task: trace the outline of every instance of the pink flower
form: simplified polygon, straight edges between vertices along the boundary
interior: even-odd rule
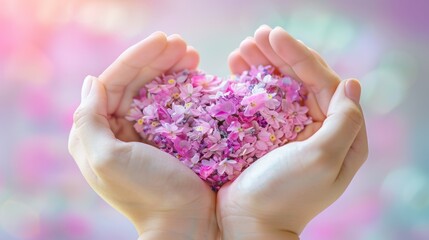
[[[234,164],[237,164],[237,161],[233,160],[232,160],[225,158],[225,159],[218,163],[217,170],[217,171],[219,175],[223,175],[226,171],[227,175],[232,175],[233,173],[234,168]]]
[[[157,119],[159,118],[158,113],[158,108],[152,104],[147,106],[143,109],[143,118],[147,120]]]
[[[227,117],[232,115],[236,113],[237,109],[236,105],[232,102],[224,99],[222,100],[220,100],[219,103],[213,106],[209,109],[209,114],[210,112],[211,116],[215,117],[221,120],[225,120]]]
[[[233,121],[229,126],[227,129],[228,132],[230,132],[229,137],[229,139],[234,140],[238,138],[241,141],[243,141],[243,139],[246,133],[245,134],[245,129],[243,129],[242,124],[241,124],[237,121]]]
[[[258,139],[256,143],[255,144],[255,148],[258,150],[263,151],[267,151],[273,144],[270,139],[271,133],[269,132],[265,129],[261,129],[261,130],[258,135]]]
[[[187,113],[188,109],[187,109],[183,106],[182,105],[178,105],[172,104],[172,108],[167,110],[171,116],[171,119],[175,122],[177,123],[183,120],[185,113]]]
[[[307,125],[311,123],[312,122],[311,118],[307,115],[309,109],[305,106],[302,106],[295,102],[294,103],[290,103],[286,101],[283,101],[282,105],[283,111],[287,112],[288,118],[292,120],[293,124],[298,125]]]
[[[194,88],[191,83],[188,83],[183,86],[179,86],[179,87],[181,91],[180,95],[181,99],[185,100],[186,101],[198,102],[201,95],[200,90],[201,92],[202,87],[201,86],[197,87]]]
[[[280,124],[285,123],[285,117],[283,113],[279,113],[275,111],[269,110],[263,110],[265,111],[261,111],[261,115],[264,117],[268,124],[272,125],[272,127],[276,129],[280,128]]]
[[[186,140],[176,137],[173,141],[175,149],[176,149],[178,153],[182,156],[186,156],[186,154],[190,151],[192,147],[191,143]]]
[[[194,131],[198,132],[202,135],[208,133],[212,128],[212,127],[208,122],[204,121],[196,120],[195,123]]]
[[[201,87],[201,91],[205,93],[209,93],[218,90],[222,83],[223,82],[222,79],[215,76],[207,75],[196,75],[191,78],[191,82],[194,87]]]
[[[244,116],[252,116],[265,107],[265,103],[268,99],[268,94],[265,92],[258,92],[258,93],[248,96],[244,97],[240,104],[244,106],[245,107]]]
[[[234,92],[236,96],[245,96],[248,92],[248,87],[246,83],[239,82],[235,82],[231,84],[230,89]]]
[[[265,104],[265,106],[269,109],[273,110],[277,108],[279,105],[280,107],[280,103],[275,97],[276,94],[274,93],[269,93],[268,95],[267,93],[267,98]]]
[[[300,83],[296,81],[290,77],[289,76],[285,76],[280,80],[280,84],[279,85],[286,93],[286,100],[289,102],[299,101],[300,99],[300,91],[301,87]]]
[[[226,80],[197,71],[184,71],[158,77],[149,83],[139,91],[139,95],[134,100],[126,119],[134,122],[134,127],[141,137],[162,150],[174,156],[190,168],[216,190],[224,183],[234,179],[247,167],[265,154],[289,141],[294,140],[307,124],[311,123],[311,119],[308,115],[308,108],[302,105],[305,96],[305,92],[300,83],[287,76],[273,74],[275,69],[269,66],[252,66],[250,70]]]
[[[192,168],[200,161],[200,159],[198,154],[196,154],[191,158],[190,159],[188,158],[184,159],[183,162],[185,164],[189,167]]]
[[[220,134],[218,130],[214,130],[213,134],[206,137],[208,138],[206,138],[211,144],[211,145],[208,149],[209,151],[214,152],[223,151],[227,146],[226,139],[223,139]]]
[[[171,139],[175,139],[176,138],[178,133],[179,133],[179,129],[177,125],[173,124],[168,124],[170,123],[163,122],[161,126],[154,131],[157,133],[159,133],[166,137]]]
[[[129,112],[128,114],[125,118],[129,121],[137,121],[143,117],[143,113],[142,113],[141,109],[140,109],[137,107],[132,107]]]
[[[202,160],[202,164],[200,168],[200,172],[199,172],[202,179],[206,179],[216,170],[217,164],[215,161],[211,160]]]

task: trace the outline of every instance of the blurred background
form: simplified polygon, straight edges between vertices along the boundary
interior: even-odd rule
[[[201,68],[213,74],[228,75],[227,56],[235,48],[261,24],[280,25],[320,53],[342,78],[357,77],[362,81],[364,95],[362,101],[366,115],[370,146],[369,158],[344,195],[335,203],[310,223],[302,235],[302,239],[337,240],[370,240],[429,239],[429,134],[428,119],[429,83],[428,78],[429,2],[424,0],[360,0],[305,1],[295,0],[234,1],[100,0],[0,0],[0,184],[0,240],[137,239],[137,234],[129,222],[100,199],[87,185],[67,150],[67,139],[72,120],[72,114],[79,102],[81,84],[86,74],[98,75],[127,47],[157,30],[180,34],[201,53]]]

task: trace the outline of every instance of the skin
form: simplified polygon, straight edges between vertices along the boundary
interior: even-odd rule
[[[272,29],[267,26],[261,26],[252,37],[246,38],[230,56],[228,61],[232,72],[237,73],[249,69],[251,65],[271,64],[280,72],[290,75],[304,82],[309,92],[306,102],[314,123],[307,127],[296,142],[288,144],[267,154],[243,172],[234,182],[224,185],[217,195],[189,169],[172,156],[142,142],[128,121],[124,119],[133,98],[144,84],[163,73],[196,68],[199,61],[198,53],[178,35],[167,36],[163,33],[157,32],[128,49],[98,77],[87,77],[82,88],[82,101],[75,113],[69,140],[69,150],[90,186],[107,202],[130,219],[139,233],[141,239],[232,239],[297,239],[307,223],[341,195],[367,157],[368,149],[364,119],[359,104],[360,84],[355,80],[340,81],[338,76],[323,60],[318,53],[296,40],[281,28]]]
[[[314,122],[299,137],[299,141],[290,143],[267,154],[248,168],[233,182],[223,186],[217,196],[217,219],[224,239],[299,239],[299,235],[309,221],[331,204],[343,193],[357,171],[367,158],[368,150],[367,139],[363,115],[359,105],[360,87],[358,81],[352,79],[340,82],[339,77],[323,60],[319,54],[291,36],[279,27],[272,29],[267,26],[261,26],[251,38],[247,38],[240,44],[240,48],[230,54],[229,63],[232,72],[237,73],[247,69],[252,65],[271,64],[279,71],[301,80],[306,86],[310,95],[306,103]]]
[[[215,215],[215,193],[189,169],[170,155],[142,142],[133,129],[131,123],[124,118],[134,95],[146,82],[163,73],[185,69],[195,69],[199,60],[197,52],[178,35],[167,36],[158,32],[129,48],[97,78],[86,77],[82,90],[82,101],[74,115],[74,121],[69,140],[69,150],[90,186],[107,202],[127,217],[135,226],[142,239],[215,239],[218,231]]]

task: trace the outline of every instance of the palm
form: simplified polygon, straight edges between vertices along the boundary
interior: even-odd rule
[[[116,138],[122,141],[128,150],[123,153],[116,153],[118,160],[108,176],[121,188],[114,192],[119,196],[109,196],[108,199],[121,199],[121,195],[126,194],[128,202],[130,198],[137,202],[144,202],[147,208],[154,210],[151,206],[156,206],[162,210],[170,210],[174,208],[184,208],[184,205],[195,204],[201,204],[201,207],[211,207],[214,195],[206,185],[191,171],[173,157],[149,145],[142,143],[142,140],[133,128],[132,123],[125,119],[134,96],[138,94],[139,89],[152,79],[164,73],[188,69],[195,69],[199,61],[198,53],[192,48],[187,46],[182,38],[174,35],[167,38],[162,34],[150,37],[125,51],[99,78],[105,87],[107,100],[107,118],[111,129]],[[119,202],[113,202],[115,206]]]
[[[302,82],[308,91],[308,97],[304,104],[309,108],[309,115],[313,118],[313,123],[307,126],[303,132],[298,135],[298,141],[276,149],[260,159],[247,169],[232,183],[224,185],[218,193],[218,219],[242,214],[238,209],[246,209],[245,201],[235,201],[245,196],[265,196],[267,205],[272,207],[274,212],[279,211],[287,203],[277,202],[272,199],[286,199],[285,194],[299,195],[301,183],[293,184],[294,177],[306,171],[305,166],[300,161],[304,151],[308,151],[305,141],[318,131],[326,117],[329,102],[339,82],[338,78],[315,51],[309,49],[282,30],[272,30],[268,27],[257,30],[254,37],[244,40],[238,49],[232,53],[229,58],[230,69],[234,73],[238,73],[248,69],[253,65],[272,65],[280,72],[288,75]],[[279,161],[288,165],[286,172],[278,168]],[[277,189],[274,193],[271,189]],[[326,80],[320,82],[318,79]],[[251,211],[251,207],[246,210]]]

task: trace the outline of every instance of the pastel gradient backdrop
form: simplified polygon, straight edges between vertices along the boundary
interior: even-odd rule
[[[157,30],[180,34],[201,52],[201,68],[213,74],[226,75],[228,71],[226,60],[229,53],[261,24],[280,25],[320,53],[342,77],[357,77],[362,81],[363,91],[362,103],[366,114],[370,147],[370,157],[344,195],[335,203],[310,223],[302,235],[302,239],[335,240],[372,240],[429,239],[429,82],[428,77],[429,1],[376,0],[294,1],[290,0],[180,1],[155,0],[151,1],[113,0],[0,0],[0,240],[137,239],[137,234],[129,222],[100,199],[85,182],[67,149],[67,140],[73,113],[79,102],[81,84],[86,74],[98,75],[128,46]]]

